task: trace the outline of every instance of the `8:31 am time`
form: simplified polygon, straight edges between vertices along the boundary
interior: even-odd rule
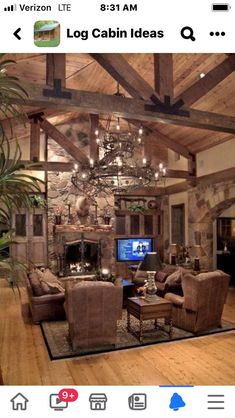
[[[128,12],[138,11],[138,5],[136,4],[122,4],[124,5],[116,4],[101,4],[100,6],[100,10],[103,11],[130,11]]]

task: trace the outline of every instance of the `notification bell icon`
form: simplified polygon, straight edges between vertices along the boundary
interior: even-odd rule
[[[173,411],[177,411],[181,408],[185,406],[185,403],[180,395],[176,393],[174,393],[172,397],[171,396],[171,400],[170,403],[169,408],[175,410]]]

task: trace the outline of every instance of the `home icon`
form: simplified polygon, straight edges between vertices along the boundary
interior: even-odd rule
[[[106,408],[107,397],[106,394],[102,393],[94,393],[89,396],[90,405],[90,409],[93,410],[105,410]]]
[[[20,393],[16,394],[11,400],[12,404],[12,409],[17,411],[22,410],[26,410],[27,408],[27,404],[28,400],[25,396]]]

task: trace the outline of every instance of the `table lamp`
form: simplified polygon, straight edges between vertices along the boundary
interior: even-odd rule
[[[194,270],[196,271],[200,271],[200,257],[204,256],[206,254],[200,245],[193,245],[191,249],[191,255],[196,258],[194,258]]]
[[[155,282],[155,276],[156,272],[162,269],[162,265],[161,261],[157,252],[150,252],[145,255],[145,256],[139,267],[139,270],[148,272],[147,273],[147,279],[146,294],[146,298],[151,300],[152,297],[155,296],[157,289]]]

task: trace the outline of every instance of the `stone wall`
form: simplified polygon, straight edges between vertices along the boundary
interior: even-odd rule
[[[201,245],[206,254],[202,258],[202,266],[211,270],[213,266],[213,222],[221,213],[235,202],[235,181],[227,181],[212,185],[200,185],[188,192],[188,197],[189,215],[188,219],[189,239],[189,243],[192,245],[197,244]]]
[[[56,247],[56,239],[54,230],[55,224],[55,217],[57,214],[61,214],[61,220],[62,224],[91,225],[96,223],[100,224],[104,224],[104,215],[108,212],[111,218],[109,223],[114,227],[115,218],[114,215],[114,196],[100,196],[90,202],[88,214],[84,216],[78,216],[75,205],[77,200],[81,195],[81,194],[71,182],[71,172],[48,172],[47,181],[48,218],[48,252],[49,264],[53,271],[58,271],[58,253]],[[57,144],[53,140],[49,139],[48,144],[48,160],[51,161],[64,162],[73,161],[71,157]],[[113,233],[108,235],[107,240],[102,241],[103,260],[110,259],[110,265],[115,265],[115,258]],[[69,206],[70,204],[70,219],[69,216]],[[74,233],[72,239],[76,239]]]
[[[191,189],[187,192],[188,198],[188,222],[186,223],[188,228],[188,245],[191,246],[196,244],[201,246],[204,251],[204,255],[200,260],[201,267],[209,270],[213,268],[213,221],[226,209],[235,203],[235,181],[232,180],[211,185],[199,185],[196,187]],[[167,202],[165,197],[162,203],[164,207],[164,226],[165,258],[167,259],[167,247],[171,226],[169,222],[169,205],[167,208]]]

